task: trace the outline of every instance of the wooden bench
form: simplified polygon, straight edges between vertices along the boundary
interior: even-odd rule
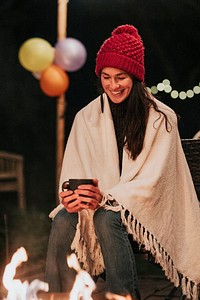
[[[5,151],[0,151],[0,192],[13,192],[13,191],[17,192],[18,200],[18,206],[23,209],[27,208],[26,207],[26,206],[24,184],[23,163],[24,164],[23,156],[11,153],[3,152]]]

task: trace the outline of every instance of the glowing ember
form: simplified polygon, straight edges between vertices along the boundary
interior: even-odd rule
[[[70,293],[70,300],[91,300],[93,299],[91,296],[96,287],[95,283],[88,273],[80,268],[80,266],[77,258],[75,254],[71,254],[67,259],[68,264],[70,268],[74,268],[75,269],[77,273],[75,281],[72,289]]]
[[[6,266],[5,271],[3,277],[3,283],[8,292],[6,300],[37,300],[37,293],[39,290],[48,291],[48,284],[36,279],[36,280],[32,281],[29,285],[27,281],[26,281],[22,283],[19,279],[14,279],[14,277],[16,273],[16,268],[28,259],[26,251],[23,247],[20,247],[14,254],[12,258],[10,263]]]

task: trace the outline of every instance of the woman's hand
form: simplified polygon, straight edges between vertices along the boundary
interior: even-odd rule
[[[75,193],[74,195],[74,192],[70,190],[65,190],[67,191],[64,191],[59,194],[62,199],[62,203],[68,212],[77,212],[81,210],[80,206],[79,208],[80,201],[77,200],[77,197]]]
[[[102,196],[100,191],[98,187],[98,181],[97,179],[93,179],[93,181],[94,185],[86,184],[80,185],[74,192],[70,190],[65,191],[60,193],[60,197],[62,198],[62,203],[65,207],[68,212],[78,212],[84,209],[90,209],[95,210],[98,206],[102,199]]]

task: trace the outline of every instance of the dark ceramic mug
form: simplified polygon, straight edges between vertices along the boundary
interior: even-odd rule
[[[70,179],[67,181],[63,182],[62,187],[63,192],[64,190],[68,189],[73,191],[77,189],[79,185],[87,184],[94,185],[94,183],[92,179]]]

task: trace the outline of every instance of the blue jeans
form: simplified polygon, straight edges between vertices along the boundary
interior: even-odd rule
[[[97,237],[101,247],[104,260],[106,277],[106,290],[116,294],[123,295],[129,294],[134,298],[140,299],[135,261],[135,257],[130,243],[128,234],[121,220],[120,212],[107,211],[102,208],[95,212],[94,217],[94,224]],[[50,287],[50,291],[59,292],[65,292],[70,290],[75,277],[73,270],[69,269],[66,262],[66,255],[71,253],[70,247],[75,234],[76,226],[78,218],[76,213],[69,213],[63,208],[57,215],[53,221],[50,235],[47,255],[46,274],[46,282],[48,282]]]
[[[56,216],[53,220],[50,234],[49,239],[47,254],[45,276],[45,280],[49,285],[49,292],[68,292],[71,290],[76,274],[74,270],[68,267],[67,263],[66,256],[71,254],[72,252],[70,247],[74,237],[78,220],[78,213],[67,213],[66,209],[62,209]]]

